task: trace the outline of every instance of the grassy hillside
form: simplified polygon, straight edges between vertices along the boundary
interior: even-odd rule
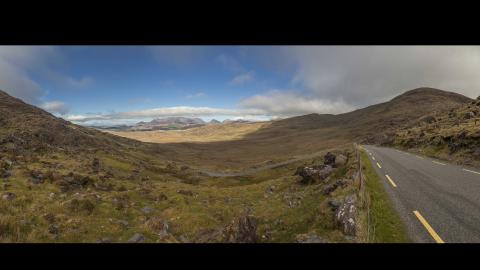
[[[407,128],[401,129],[390,135],[389,145],[399,147],[411,151],[461,164],[480,167],[480,100],[475,100],[460,105],[447,111],[429,114],[418,121],[412,126]]]
[[[326,201],[355,191],[353,186],[341,187],[329,195],[322,194],[323,187],[343,177],[350,177],[349,164],[337,169],[327,182],[310,185],[299,184],[299,176],[294,176],[297,167],[303,165],[314,165],[323,163],[323,151],[307,159],[266,170],[254,175],[234,177],[210,177],[190,164],[187,157],[178,162],[169,157],[182,158],[181,146],[143,143],[100,132],[72,124],[2,93],[0,101],[0,179],[1,183],[0,216],[0,242],[124,242],[142,238],[146,242],[213,242],[226,241],[222,233],[237,220],[247,214],[254,217],[259,242],[295,242],[298,235],[314,233],[326,241],[341,242],[348,241],[334,223],[333,214]],[[209,157],[195,156],[199,153],[192,151],[193,159],[202,165]],[[267,153],[260,158],[272,158]]]

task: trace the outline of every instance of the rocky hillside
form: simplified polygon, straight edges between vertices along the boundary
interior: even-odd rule
[[[383,141],[384,144],[399,147],[462,164],[480,166],[480,97],[475,100],[470,100],[446,111],[438,112],[432,112],[419,119],[413,125],[406,128],[399,129],[394,132],[388,134],[388,139]]]
[[[86,151],[90,149],[113,148],[138,144],[134,141],[117,137],[97,131],[93,129],[76,125],[62,119],[58,118],[43,110],[25,103],[18,99],[12,97],[0,90],[0,146],[4,151],[8,149],[18,151],[26,150],[35,152],[48,150],[53,148],[70,151]]]
[[[35,107],[2,93],[0,100],[0,242],[237,242],[362,242],[361,233],[349,221],[353,212],[346,215],[345,209],[352,209],[350,197],[355,193],[355,163],[349,158],[353,154],[347,149],[332,151],[338,158],[320,153],[314,157],[264,170],[257,174],[238,177],[213,177],[190,165],[177,145],[150,144],[126,139],[69,123]],[[201,164],[211,160],[206,156],[199,156],[197,149],[192,149],[192,157]],[[294,175],[297,167],[308,168],[308,182],[302,176]],[[238,163],[237,157],[232,155],[227,158]],[[172,157],[182,161],[172,163]],[[219,163],[226,163],[224,157]]]

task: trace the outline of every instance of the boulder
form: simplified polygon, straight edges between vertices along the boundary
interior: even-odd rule
[[[318,165],[320,166],[306,167],[301,167],[297,168],[295,175],[298,175],[302,177],[301,183],[306,184],[314,183],[316,182],[325,180],[333,171],[332,167],[329,165]]]
[[[336,156],[330,152],[328,152],[324,157],[324,164],[327,165],[334,166],[336,158]]]
[[[421,117],[421,121],[425,123],[429,123],[428,124],[436,122],[436,121],[435,117],[431,116],[426,116],[422,118]]]
[[[85,188],[85,187],[93,182],[89,176],[73,175],[75,174],[71,173],[70,174],[64,177],[60,182],[59,180],[57,184],[62,192],[66,192],[72,190],[83,188]]]
[[[5,180],[12,176],[12,172],[4,169],[0,169],[0,178],[3,178]]]
[[[169,226],[168,222],[165,220],[159,217],[152,217],[146,221],[146,226],[156,233],[157,234],[161,236],[164,236],[168,234]]]
[[[34,184],[39,184],[44,183],[45,177],[43,173],[38,171],[31,171],[30,173],[31,177],[30,182],[32,182]]]
[[[223,232],[223,242],[232,243],[254,243],[258,241],[257,230],[257,219],[250,215],[244,215],[240,217],[233,220],[231,224],[226,227]]]
[[[336,211],[339,207],[342,204],[339,201],[335,200],[329,200],[328,202],[328,206],[334,211]]]
[[[177,193],[187,196],[192,196],[194,195],[192,191],[188,190],[178,190]]]
[[[357,224],[356,219],[356,215],[357,209],[355,204],[356,200],[355,196],[352,195],[345,198],[344,202],[342,203],[336,211],[335,216],[336,223],[340,230],[346,235],[355,236]]]
[[[152,208],[148,206],[146,206],[141,209],[141,210],[144,214],[148,214],[152,213],[155,209]]]
[[[344,155],[341,154],[339,155],[335,158],[335,162],[333,166],[333,167],[337,168],[342,166],[346,164],[347,160],[347,157]]]
[[[466,113],[465,112],[464,119],[470,119],[475,118],[475,113],[471,111]]]
[[[108,237],[105,237],[100,239],[96,242],[99,243],[112,243],[113,241],[112,239]]]
[[[215,243],[222,242],[223,240],[223,230],[221,229],[206,229],[201,231],[197,234],[193,240],[194,243]]]
[[[297,244],[298,243],[327,243],[327,241],[326,241],[315,234],[299,234],[295,236]]]
[[[143,243],[145,241],[145,237],[144,235],[139,233],[135,233],[128,241],[128,243]]]
[[[326,187],[322,190],[322,194],[325,195],[329,195],[339,187],[344,187],[349,184],[348,183],[346,180],[341,179],[339,180],[338,180],[334,183]]]

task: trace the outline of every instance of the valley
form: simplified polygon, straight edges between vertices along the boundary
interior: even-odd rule
[[[0,206],[0,242],[116,242],[193,243],[228,242],[288,242],[307,243],[344,242],[361,243],[370,241],[369,226],[366,221],[369,192],[360,182],[356,143],[386,145],[426,149],[434,136],[433,132],[456,134],[445,116],[453,110],[459,110],[476,105],[473,100],[458,94],[430,88],[419,88],[404,93],[387,102],[342,114],[311,114],[272,121],[256,122],[217,123],[180,130],[161,130],[125,131],[98,130],[77,125],[52,115],[0,91],[0,179],[2,186]],[[459,129],[469,128],[465,135],[449,137],[457,153],[462,153],[472,160],[479,160],[470,149],[479,127],[474,123],[473,117],[459,123]],[[409,144],[409,136],[419,133],[418,126],[433,111],[442,116],[437,120],[442,129],[429,130],[426,141],[415,139],[415,144]],[[391,241],[409,242],[408,236],[401,235]]]

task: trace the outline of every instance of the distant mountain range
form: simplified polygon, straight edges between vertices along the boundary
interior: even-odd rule
[[[233,120],[227,119],[221,122],[215,119],[210,120],[212,121],[206,122],[199,118],[177,117],[167,117],[165,118],[157,118],[149,122],[145,122],[143,121],[133,125],[101,126],[95,126],[92,128],[101,129],[119,131],[142,131],[165,130],[182,130],[197,127],[214,124],[246,123],[250,123],[253,121],[243,120]]]
[[[128,129],[134,131],[157,130],[173,130],[186,129],[201,126],[206,124],[206,122],[199,118],[175,117],[167,117],[165,118],[158,118],[153,120],[149,122],[140,122],[133,126]]]

